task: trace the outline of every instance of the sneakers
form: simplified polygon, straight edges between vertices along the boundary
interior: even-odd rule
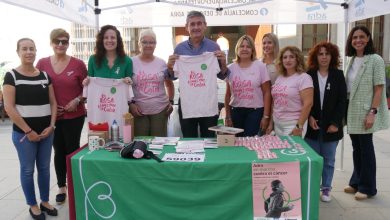
[[[330,190],[328,189],[324,189],[323,191],[322,189],[321,200],[321,201],[326,202],[330,202],[331,200]]]
[[[345,187],[344,190],[345,193],[354,194],[357,192],[357,189],[354,188],[348,185],[348,186]]]

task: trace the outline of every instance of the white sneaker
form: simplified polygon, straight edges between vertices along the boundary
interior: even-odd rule
[[[330,192],[329,190],[323,190],[321,196],[321,201],[325,202],[329,202],[331,201],[331,197]]]

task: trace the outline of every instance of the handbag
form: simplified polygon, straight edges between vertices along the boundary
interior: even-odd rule
[[[159,162],[163,162],[160,158],[153,154],[153,152],[147,150],[147,146],[145,142],[141,141],[133,141],[133,142],[128,145],[127,145],[120,151],[120,155],[122,158],[137,159],[145,158],[146,159],[153,159]]]

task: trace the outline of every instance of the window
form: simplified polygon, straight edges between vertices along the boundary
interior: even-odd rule
[[[316,44],[320,42],[328,39],[328,24],[309,24],[305,25],[302,25],[302,50],[304,54],[307,54],[312,47]]]

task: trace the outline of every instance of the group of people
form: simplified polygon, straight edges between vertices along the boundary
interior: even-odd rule
[[[140,55],[130,58],[125,54],[122,36],[115,26],[109,25],[103,26],[97,36],[95,54],[90,57],[87,68],[83,62],[67,54],[70,36],[64,29],[54,29],[49,36],[54,55],[40,59],[35,67],[36,48],[33,39],[23,38],[16,43],[21,65],[6,73],[3,87],[5,108],[13,124],[12,139],[19,156],[21,182],[31,216],[35,219],[45,219],[43,212],[53,216],[57,216],[57,211],[49,202],[50,157],[52,144],[54,148],[54,161],[59,191],[56,197],[56,203],[64,203],[67,194],[66,181],[66,156],[80,147],[80,137],[85,118],[84,100],[82,96],[83,87],[89,83],[89,77],[120,79],[134,88],[134,99],[129,103],[129,110],[135,117],[135,136],[167,136],[167,120],[173,109],[174,86],[171,80],[180,79],[179,115],[181,128],[184,137],[212,137],[216,134],[207,128],[217,125],[218,115],[216,95],[216,77],[226,81],[225,107],[226,111],[225,125],[244,129],[242,136],[267,134],[303,136],[309,145],[324,158],[321,188],[323,201],[331,201],[330,193],[334,169],[336,148],[339,140],[343,137],[343,127],[346,123],[352,141],[354,170],[348,186],[343,190],[348,193],[354,193],[357,200],[364,199],[376,195],[375,156],[372,133],[388,127],[388,112],[385,100],[385,70],[383,58],[375,54],[371,35],[366,27],[356,26],[350,32],[346,46],[346,54],[351,57],[345,73],[339,69],[339,51],[337,46],[328,42],[321,42],[310,50],[306,66],[302,51],[293,45],[280,49],[277,37],[271,33],[265,34],[262,40],[263,57],[258,60],[254,40],[246,34],[237,41],[233,63],[227,66],[226,56],[215,42],[205,37],[207,25],[204,15],[197,11],[190,11],[187,16],[185,27],[189,34],[189,39],[177,45],[167,62],[153,54],[157,43],[155,33],[149,29],[142,31],[139,38]],[[38,207],[35,194],[33,176],[35,163],[38,171],[38,183],[41,202]],[[196,94],[188,94],[187,87],[201,88]],[[189,109],[192,102],[202,104]],[[196,101],[197,95],[202,96],[202,100]]]
[[[83,87],[89,83],[88,76],[104,78],[121,79],[128,84],[133,84],[135,97],[130,104],[129,111],[135,116],[135,135],[141,135],[166,136],[167,131],[165,127],[169,115],[172,111],[172,103],[174,91],[172,81],[165,76],[166,63],[161,59],[153,55],[156,44],[156,36],[150,29],[142,32],[139,41],[141,53],[137,56],[131,59],[125,54],[123,43],[120,33],[115,26],[107,25],[102,27],[97,36],[95,54],[90,57],[87,68],[84,62],[67,54],[70,36],[64,29],[54,29],[50,34],[50,44],[53,50],[53,55],[40,59],[34,67],[37,50],[34,41],[29,38],[18,39],[16,52],[19,56],[21,64],[17,67],[6,73],[3,84],[5,108],[13,124],[12,139],[18,154],[20,165],[20,176],[23,190],[27,203],[30,207],[29,212],[33,219],[45,219],[45,214],[52,216],[58,216],[58,210],[49,203],[50,161],[52,145],[54,149],[54,162],[58,188],[56,202],[61,205],[67,198],[66,175],[66,156],[79,148],[81,134],[85,119],[86,112],[83,95]],[[38,206],[33,177],[36,163],[38,173],[38,185],[41,202]],[[154,93],[150,94],[145,86],[150,80],[155,87],[157,82],[158,89],[154,88]],[[166,96],[164,84],[169,89]]]
[[[226,81],[227,85],[225,100],[226,116],[226,124],[232,126],[244,129],[243,136],[251,136],[264,133],[268,134],[274,131],[276,135],[288,135],[303,136],[308,144],[319,154],[324,158],[321,188],[321,200],[327,202],[331,201],[330,193],[334,170],[336,149],[338,143],[343,137],[343,127],[347,123],[347,130],[352,141],[354,170],[348,185],[343,191],[354,194],[356,200],[363,200],[376,195],[376,161],[372,133],[389,127],[388,109],[384,87],[385,81],[385,68],[383,59],[375,53],[372,38],[368,29],[363,26],[355,26],[349,34],[346,46],[346,55],[350,57],[345,74],[340,70],[339,51],[337,46],[329,42],[320,42],[309,51],[306,68],[302,52],[296,47],[290,46],[282,48],[277,56],[278,40],[273,34],[265,34],[262,40],[264,57],[261,61],[257,60],[253,39],[245,34],[238,41],[235,49],[236,57],[233,63],[228,66],[230,73]]]

